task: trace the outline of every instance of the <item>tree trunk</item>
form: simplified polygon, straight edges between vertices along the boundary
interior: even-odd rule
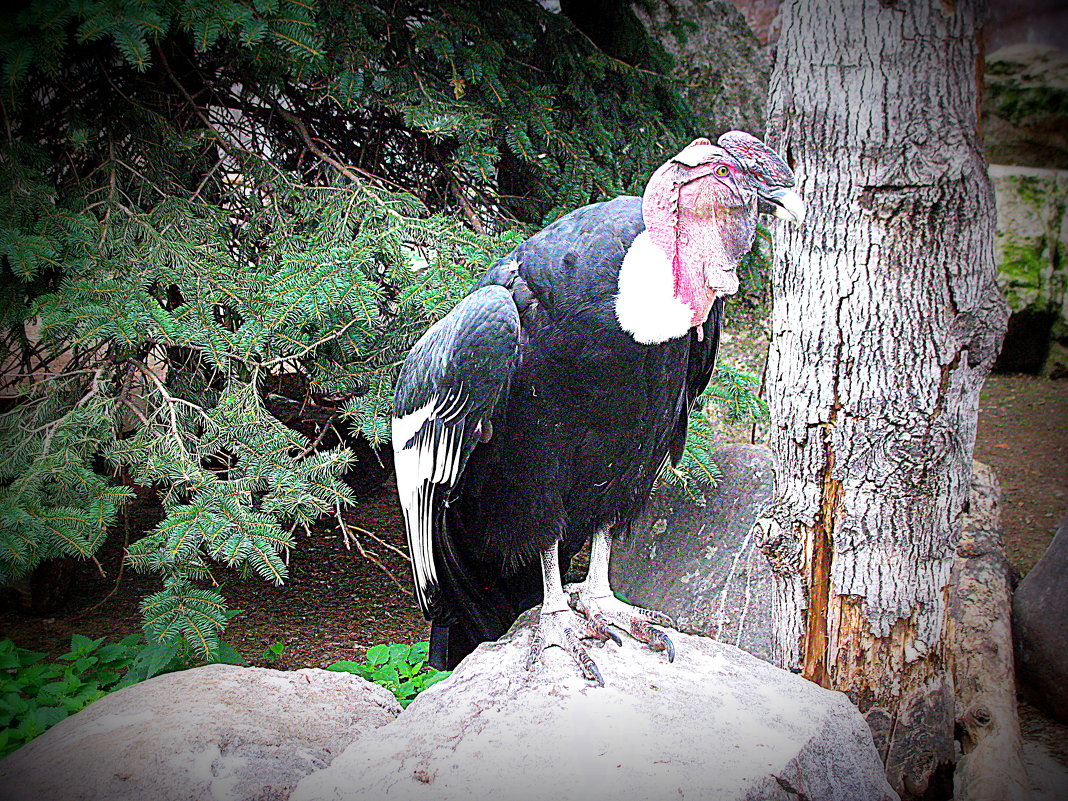
[[[782,7],[781,33],[769,108],[769,141],[788,157],[808,207],[805,226],[776,228],[773,276],[773,335],[768,370],[773,446],[779,461],[776,505],[764,528],[762,546],[776,569],[778,657],[782,665],[849,695],[867,716],[892,784],[905,799],[944,793],[952,770],[954,699],[944,644],[947,581],[968,495],[980,388],[999,347],[1008,314],[995,282],[992,248],[994,211],[992,191],[977,138],[977,84],[981,60],[979,4],[960,0],[788,0]]]

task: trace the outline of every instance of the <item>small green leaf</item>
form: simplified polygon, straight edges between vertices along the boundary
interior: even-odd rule
[[[373,646],[367,650],[366,655],[367,664],[378,665],[385,663],[389,658],[389,645],[380,644]]]
[[[215,663],[247,666],[247,662],[233,646],[233,645],[225,641],[220,641],[217,655]]]
[[[398,683],[400,679],[397,669],[392,665],[386,664],[378,667],[373,671],[372,676],[373,680],[377,683],[383,684],[390,683]]]
[[[407,644],[390,644],[388,647],[388,660],[390,663],[403,662],[407,661],[409,657],[411,646]]]

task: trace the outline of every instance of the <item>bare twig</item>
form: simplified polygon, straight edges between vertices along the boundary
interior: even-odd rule
[[[329,420],[322,428],[314,440],[309,445],[294,456],[294,460],[303,458],[316,449],[322,441],[327,431],[332,429],[337,434],[333,421]]]
[[[96,370],[90,382],[89,390],[74,404],[70,410],[52,422],[36,429],[32,433],[46,430],[42,443],[40,457],[44,458],[48,454],[53,436],[65,419],[76,410],[86,404],[90,399],[99,394],[100,390],[100,378],[105,368],[101,367]]]
[[[340,504],[335,504],[335,518],[339,525],[346,548],[350,548],[350,542],[355,544],[361,555],[379,567],[401,591],[410,596],[415,595],[412,591],[398,580],[388,568],[373,554],[364,549],[358,536],[354,533],[350,533],[349,526],[344,522],[341,512]],[[362,529],[357,530],[367,532]]]
[[[79,620],[99,608],[115,595],[119,588],[124,575],[125,555],[130,539],[131,530],[130,525],[130,516],[127,510],[123,510],[123,543],[122,550],[123,556],[120,560],[118,569],[114,584],[110,590],[101,600],[74,616],[71,620]],[[97,562],[98,569],[104,577],[104,572],[94,556],[92,561]]]
[[[298,117],[284,108],[274,100],[270,100],[272,106],[277,114],[295,130],[307,148],[321,160],[331,166],[356,183],[359,179],[354,171],[328,154],[314,142],[304,122]]]
[[[372,532],[359,527],[350,525],[350,528],[360,533],[367,535],[384,547],[394,552],[401,558],[410,563],[411,559],[410,556],[395,546],[381,539]]]
[[[204,176],[189,199],[191,201],[196,200],[210,178],[224,162],[225,159],[219,158],[215,163],[205,174]]]
[[[172,407],[171,412],[172,421],[176,430],[176,421],[173,410],[174,405],[182,405],[198,413],[211,425],[215,425],[215,421],[210,416],[201,406],[170,394],[159,378],[145,365],[135,360],[129,362],[153,382],[163,399]]]
[[[172,70],[161,47],[157,47],[156,52],[160,62],[169,78],[190,105],[196,115],[215,138],[226,153],[231,154],[232,148],[220,131],[214,125],[179,80]]]
[[[449,185],[451,192],[460,205],[462,212],[474,231],[479,234],[485,234],[485,227],[459,185],[455,178],[450,178]]]

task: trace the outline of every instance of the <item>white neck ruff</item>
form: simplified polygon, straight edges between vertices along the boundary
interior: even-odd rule
[[[653,242],[646,231],[638,235],[625,255],[619,273],[615,310],[619,325],[638,342],[644,344],[662,343],[685,335],[691,327],[692,309],[674,296],[674,275],[666,254]]]

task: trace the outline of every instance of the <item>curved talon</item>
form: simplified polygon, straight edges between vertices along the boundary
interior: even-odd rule
[[[617,646],[622,646],[622,638],[612,625],[606,624],[605,627],[605,631],[609,637],[614,641]]]
[[[669,662],[674,662],[675,647],[671,639],[653,625],[675,628],[675,621],[668,615],[660,611],[631,606],[611,596],[584,594],[581,589],[571,593],[570,602],[573,609],[586,618],[589,634],[603,641],[608,638],[622,646],[622,637],[612,628],[615,626],[657,651],[665,652]]]
[[[622,645],[622,640],[618,634],[612,630],[609,622],[599,615],[592,615],[586,619],[587,626],[586,631],[587,636],[595,638],[599,640],[599,644],[603,645],[607,640],[611,639],[618,645]]]
[[[583,671],[585,675],[588,667],[589,675],[584,676],[588,679],[596,681],[600,687],[604,687],[605,683],[600,672],[594,661],[587,656],[589,662],[588,666],[583,666]]]
[[[531,670],[539,659],[544,649],[544,641],[540,626],[534,633],[528,653],[525,665],[526,670]]]
[[[675,648],[671,639],[663,632],[657,629],[650,627],[648,631],[650,636],[649,640],[645,640],[654,650],[666,652],[669,663],[674,662],[675,652]]]
[[[565,648],[577,661],[584,676],[588,680],[596,681],[600,686],[604,687],[604,680],[596,664],[582,645],[574,631],[569,626],[562,631],[566,645]]]
[[[668,635],[644,621],[635,619],[632,623],[630,634],[635,638],[649,646],[653,650],[659,652],[665,652],[669,663],[673,662],[675,657],[675,645]]]
[[[595,662],[582,644],[575,628],[565,624],[565,619],[556,615],[574,615],[569,608],[543,614],[532,639],[525,666],[529,670],[538,662],[547,647],[555,645],[568,652],[578,665],[584,678],[601,686],[605,685],[603,677]],[[603,642],[609,639],[618,640],[618,635],[610,631],[602,620],[599,628],[595,628],[593,623],[580,618],[575,621],[584,624],[590,637],[595,637]]]

